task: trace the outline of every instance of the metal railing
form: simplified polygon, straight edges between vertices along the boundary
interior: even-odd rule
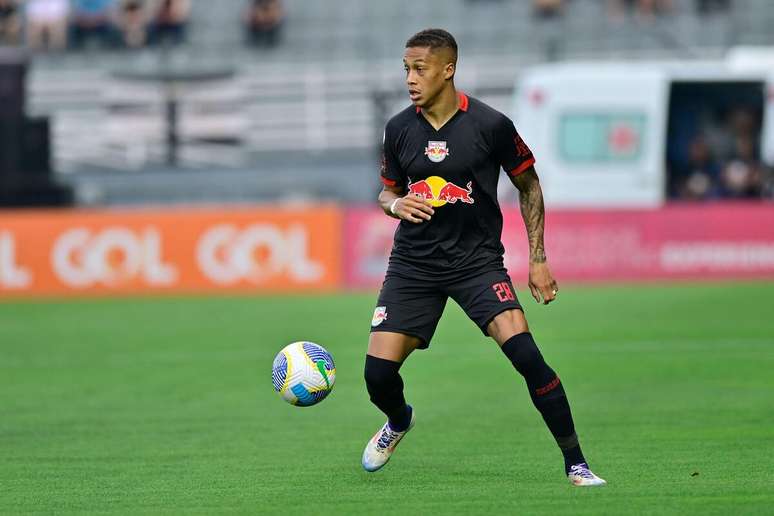
[[[371,148],[378,139],[383,121],[374,100],[374,92],[402,92],[402,70],[394,63],[352,62],[326,67],[313,63],[303,66],[246,66],[231,79],[197,85],[181,85],[178,92],[179,144],[178,165],[183,168],[242,168],[259,166],[262,153],[322,151]],[[164,88],[159,84],[128,81],[113,76],[109,71],[35,70],[30,77],[29,111],[52,116],[54,169],[63,174],[97,170],[130,171],[167,166],[167,120]],[[518,69],[518,63],[500,60],[470,59],[460,66],[461,86],[471,91],[483,88],[497,88],[509,95]],[[390,93],[392,103],[384,108],[396,111],[409,103],[404,93]]]

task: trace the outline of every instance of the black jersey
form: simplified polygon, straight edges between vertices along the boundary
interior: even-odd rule
[[[441,277],[461,274],[477,269],[498,269],[503,267],[503,246],[501,242],[503,219],[497,199],[497,186],[501,167],[513,176],[528,169],[535,161],[531,151],[522,140],[509,118],[478,100],[459,93],[459,110],[438,130],[434,129],[417,107],[411,106],[390,119],[385,128],[381,174],[382,182],[389,186],[403,186],[406,191],[425,198],[433,204],[435,212],[431,220],[416,224],[402,219],[395,234],[388,273]]]

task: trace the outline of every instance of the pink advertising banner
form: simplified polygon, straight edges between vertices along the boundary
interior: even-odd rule
[[[546,249],[553,272],[559,281],[586,281],[680,279],[774,278],[774,204],[725,203],[705,205],[675,205],[653,210],[551,210],[546,216]],[[385,216],[379,209],[363,208],[346,209],[343,242],[346,286],[358,288],[379,286],[384,274],[397,221]],[[522,220],[518,209],[506,209],[503,236],[506,253],[506,266],[517,284],[526,280],[528,265],[528,247]]]

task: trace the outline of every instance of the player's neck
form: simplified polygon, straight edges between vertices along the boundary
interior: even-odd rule
[[[437,130],[452,118],[459,108],[459,100],[457,92],[453,85],[443,90],[437,97],[431,106],[421,108],[422,114],[433,127]]]

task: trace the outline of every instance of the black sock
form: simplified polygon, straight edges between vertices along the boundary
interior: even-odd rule
[[[533,403],[543,418],[546,424],[556,441],[564,457],[566,473],[572,465],[585,462],[576,434],[569,404],[561,382],[555,372],[547,365],[537,347],[530,333],[521,333],[510,338],[502,345],[502,350],[520,374],[525,378]]]
[[[404,384],[398,372],[402,363],[367,355],[366,358],[364,375],[371,402],[387,415],[390,426],[394,431],[404,431],[409,427],[411,416],[411,408],[406,404],[403,392]]]

